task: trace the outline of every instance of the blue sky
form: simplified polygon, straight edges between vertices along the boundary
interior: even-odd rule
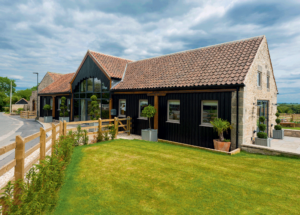
[[[16,80],[19,89],[31,87],[36,84],[36,77],[32,72],[40,72],[40,79],[48,72],[67,73],[75,72],[88,49],[129,59],[136,60],[230,41],[262,35],[266,35],[279,91],[278,102],[300,102],[300,1],[281,0],[277,1],[212,1],[190,0],[178,1],[174,0],[164,1],[160,0],[98,1],[87,0],[83,1],[66,0],[62,1],[10,0],[0,0],[0,76],[7,76]]]

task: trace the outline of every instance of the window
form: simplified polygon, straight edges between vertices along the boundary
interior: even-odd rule
[[[126,100],[124,99],[120,99],[119,102],[119,116],[124,117],[126,117]]]
[[[148,107],[148,100],[139,100],[139,118],[142,119],[147,119],[147,118],[142,112],[147,105]]]
[[[270,76],[267,76],[267,89],[270,89]]]
[[[210,121],[213,121],[215,117],[216,119],[218,116],[218,101],[208,100],[206,101],[202,101],[202,114],[201,125],[212,126],[210,123]]]
[[[257,85],[260,86],[261,86],[261,72],[258,72],[257,81]]]
[[[60,110],[61,102],[61,98],[59,98],[58,101],[58,110]]]
[[[95,78],[94,81],[94,92],[101,92],[101,80],[97,78]]]
[[[93,92],[93,78],[89,78],[88,80],[87,78],[87,91],[89,92]]]
[[[48,104],[46,102],[46,98],[44,98],[44,105]]]
[[[51,109],[52,111],[53,103],[53,98],[50,98],[50,103]]]
[[[174,122],[179,123],[180,121],[180,101],[178,100],[168,100],[168,116],[167,121],[170,122]]]
[[[67,99],[67,108],[69,112],[70,110],[70,99]]]
[[[80,92],[86,92],[86,80],[83,80],[80,84]]]

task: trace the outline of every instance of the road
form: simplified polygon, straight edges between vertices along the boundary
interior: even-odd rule
[[[11,143],[15,141],[15,137],[18,135],[22,136],[20,137],[25,137],[33,134],[40,131],[40,129],[41,125],[33,119],[23,119],[18,116],[9,116],[5,115],[2,113],[0,113],[0,147],[2,147]],[[0,167],[1,167],[9,162],[14,159],[14,150],[13,150],[1,156],[0,157]],[[39,142],[39,138],[37,138],[25,144],[25,150],[28,150]]]

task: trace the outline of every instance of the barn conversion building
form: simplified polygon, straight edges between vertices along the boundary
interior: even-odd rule
[[[272,126],[275,122],[276,105],[278,92],[267,42],[265,35],[252,38],[215,45],[142,60],[134,61],[104,54],[88,50],[76,72],[62,75],[38,92],[41,99],[40,106],[40,117],[44,116],[42,108],[46,103],[51,105],[53,118],[58,119],[61,100],[62,95],[66,97],[71,121],[82,121],[89,120],[90,97],[95,94],[99,101],[101,111],[101,118],[123,117],[132,116],[132,134],[141,134],[141,129],[148,128],[148,122],[141,112],[144,107],[150,104],[156,107],[157,113],[151,123],[158,132],[158,138],[178,142],[206,147],[213,148],[213,141],[217,136],[209,122],[212,118],[217,117],[228,120],[234,126],[229,133],[225,134],[226,138],[231,139],[231,149],[235,149],[242,144],[251,144],[257,128],[257,121],[259,116],[266,116],[268,136],[272,137]],[[111,115],[111,109],[116,109],[116,115]]]

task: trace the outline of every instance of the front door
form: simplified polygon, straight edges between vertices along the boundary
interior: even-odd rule
[[[262,100],[258,100],[257,105],[257,125],[258,127],[259,122],[259,118],[260,116],[264,116],[266,119],[267,120],[263,123],[266,124],[266,131],[265,131],[268,135],[269,138],[269,120],[268,105],[269,107],[268,101]],[[257,132],[259,130],[257,127]]]

